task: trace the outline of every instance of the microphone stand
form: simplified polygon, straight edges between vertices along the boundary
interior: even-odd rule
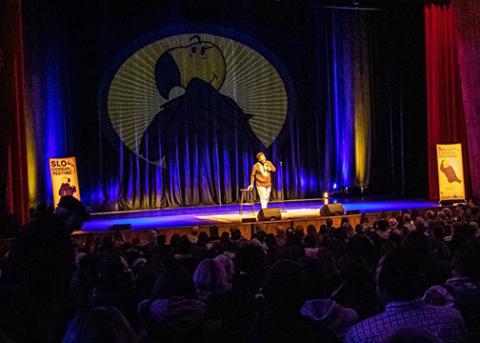
[[[281,161],[279,162],[280,168],[280,177],[281,185],[280,200],[281,204],[282,212],[286,212],[285,208],[284,195],[283,175],[283,162]]]

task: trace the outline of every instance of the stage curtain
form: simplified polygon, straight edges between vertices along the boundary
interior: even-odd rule
[[[454,10],[456,26],[456,40],[458,51],[458,59],[460,68],[461,86],[462,91],[467,139],[468,154],[466,159],[469,163],[471,179],[471,194],[473,197],[480,198],[480,123],[480,56],[480,2],[468,0],[454,0],[452,3]]]
[[[379,38],[375,33],[379,30],[381,13],[366,11],[325,10],[320,16],[320,22],[326,35],[325,56],[327,69],[325,72],[328,77],[328,100],[326,129],[329,133],[325,146],[333,148],[326,151],[327,161],[334,160],[334,176],[330,181],[342,186],[354,185],[361,187],[368,187],[371,149],[371,117],[374,108],[370,101],[377,98],[381,93],[371,94],[371,90],[375,89],[375,82],[373,74],[374,62],[378,56],[375,48],[379,45]]]
[[[429,195],[430,199],[438,199],[438,179],[436,153],[436,144],[449,143],[462,143],[464,162],[465,186],[469,185],[468,179],[469,175],[469,161],[461,83],[460,77],[456,38],[456,27],[453,6],[449,1],[427,1],[424,6],[425,26],[426,56],[427,96],[428,134],[428,161]],[[467,194],[469,190],[467,186]]]
[[[2,3],[0,30],[1,37],[0,74],[0,97],[1,101],[0,110],[0,204],[0,214],[15,214],[21,222],[27,221],[29,216],[29,200],[28,189],[26,121],[24,57],[22,11],[22,0],[7,0]]]
[[[239,188],[246,187],[256,152],[265,148],[250,145],[239,136],[226,137],[211,135],[207,144],[187,144],[180,140],[168,142],[177,149],[161,167],[147,162],[129,149],[120,140],[109,137],[98,111],[98,94],[102,78],[122,50],[136,40],[169,25],[201,22],[236,30],[261,42],[280,60],[289,74],[296,99],[294,111],[290,114],[277,140],[265,152],[277,166],[272,193],[273,199],[295,199],[321,196],[324,191],[342,187],[366,186],[372,194],[417,196],[423,192],[418,180],[425,180],[421,157],[426,153],[421,139],[426,135],[421,123],[424,119],[422,84],[423,56],[415,35],[423,36],[417,27],[411,28],[412,22],[422,23],[410,13],[403,18],[400,12],[324,8],[309,3],[305,5],[248,1],[248,11],[243,11],[240,4],[229,6],[217,3],[209,9],[192,2],[187,6],[177,6],[177,1],[147,2],[122,2],[113,8],[102,3],[78,2],[76,12],[69,11],[66,2],[34,0],[24,3],[26,52],[29,58],[27,90],[31,93],[31,123],[34,139],[34,157],[28,163],[36,169],[35,187],[39,203],[51,203],[51,189],[48,166],[48,157],[77,156],[82,200],[94,210],[117,210],[231,203],[239,200]],[[238,140],[228,150],[221,139]],[[238,14],[238,20],[218,20],[231,17],[232,12]],[[423,7],[421,3],[417,14],[422,15]],[[410,124],[416,130],[406,131]],[[302,24],[292,26],[291,21]]]

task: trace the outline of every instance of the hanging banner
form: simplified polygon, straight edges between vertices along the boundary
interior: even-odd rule
[[[458,144],[436,144],[437,152],[437,160],[439,184],[439,189],[440,201],[445,200],[465,200],[465,191],[462,152],[462,147],[460,143]]]
[[[67,157],[63,158],[50,158],[49,161],[51,176],[54,201],[54,206],[56,207],[62,196],[71,195],[80,200],[80,190],[78,180],[76,161],[76,157]]]

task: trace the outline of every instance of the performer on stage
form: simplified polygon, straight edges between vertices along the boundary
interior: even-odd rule
[[[265,154],[262,152],[258,152],[256,156],[257,161],[254,165],[251,172],[249,189],[253,189],[254,182],[256,182],[257,191],[259,195],[262,209],[267,208],[270,196],[271,190],[271,172],[276,172],[276,169],[272,162],[267,160]]]

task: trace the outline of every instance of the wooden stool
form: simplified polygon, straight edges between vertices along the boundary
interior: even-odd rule
[[[243,214],[243,207],[244,203],[246,204],[250,204],[251,202],[252,209],[252,213],[256,212],[255,211],[255,192],[253,188],[252,189],[246,188],[242,188],[244,189],[240,189],[241,193],[240,200],[240,216],[244,215]]]

